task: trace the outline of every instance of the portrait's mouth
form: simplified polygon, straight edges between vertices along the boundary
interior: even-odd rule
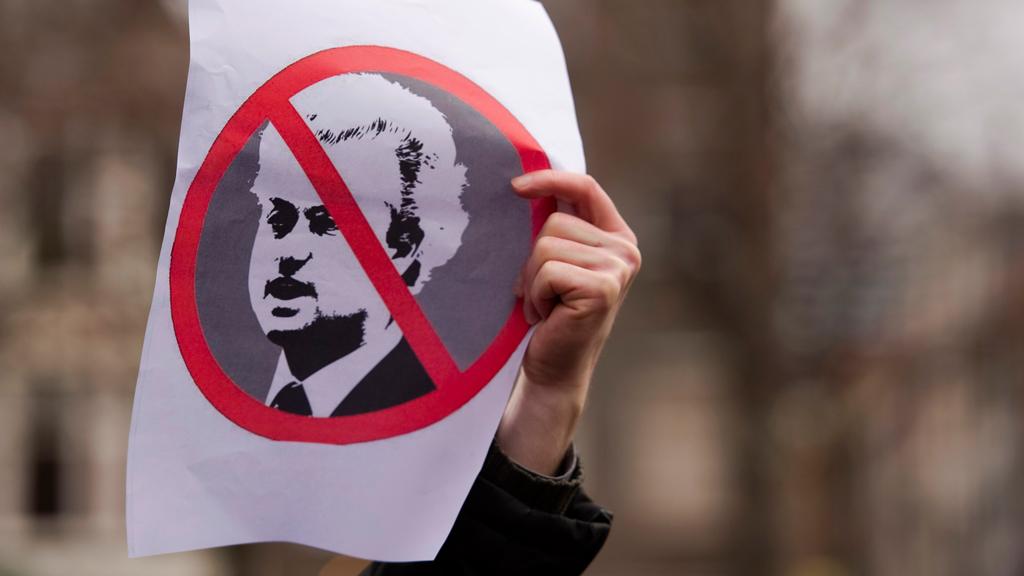
[[[264,298],[270,296],[280,300],[291,300],[302,297],[308,297],[317,298],[317,293],[315,287],[311,284],[298,281],[292,278],[284,277],[279,277],[266,283]]]
[[[299,313],[299,310],[294,308],[280,307],[275,307],[272,311],[272,316],[280,318],[291,318],[295,316]]]

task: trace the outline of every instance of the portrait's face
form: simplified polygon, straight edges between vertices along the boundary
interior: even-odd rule
[[[364,334],[387,325],[390,316],[309,180],[273,126],[265,130],[259,149],[260,169],[252,188],[262,210],[249,266],[249,290],[252,306],[264,332],[269,335],[303,330],[319,322],[348,318],[362,323]],[[365,216],[383,244],[390,218],[385,198],[400,198],[401,174],[395,153],[370,141],[341,142],[331,155],[351,191],[356,195]],[[400,273],[409,262],[399,259],[394,261]],[[372,191],[372,199],[365,198]]]

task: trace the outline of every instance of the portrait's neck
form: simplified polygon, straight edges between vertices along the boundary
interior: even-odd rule
[[[354,352],[364,344],[366,313],[362,312],[354,315],[341,317],[320,317],[301,330],[272,332],[267,336],[270,340],[281,347],[289,368],[293,376],[300,381],[304,380],[321,369]]]
[[[319,318],[301,331],[273,334],[272,341],[281,346],[289,370],[297,380],[304,381],[326,367],[336,363],[349,364],[363,364],[365,360],[371,360],[371,367],[390,352],[401,339],[401,331],[392,323],[378,325],[367,321],[366,312],[354,315],[343,317]]]

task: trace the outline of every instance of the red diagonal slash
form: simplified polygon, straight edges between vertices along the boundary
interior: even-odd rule
[[[327,78],[348,73],[386,73],[418,79],[448,92],[489,120],[515,146],[525,173],[551,167],[545,154],[523,125],[492,96],[462,75],[434,61],[412,53],[376,46],[356,46],[327,50],[305,58],[284,69],[256,91],[231,118],[214,143],[189,188],[182,207],[172,250],[169,276],[172,321],[182,357],[194,381],[210,403],[227,418],[251,432],[276,440],[343,444],[376,440],[411,432],[440,421],[470,400],[503,368],[528,331],[520,306],[516,306],[492,343],[468,369],[461,372],[399,274],[325,150],[289,101],[295,94]],[[242,391],[219,366],[204,335],[196,301],[196,261],[207,209],[222,177],[258,128],[270,120],[302,167],[370,279],[438,390],[405,404],[367,414],[330,418],[302,417],[272,409]],[[553,199],[532,202],[532,234],[535,238],[546,219],[556,209]]]
[[[270,119],[305,172],[377,291],[385,303],[421,363],[437,387],[442,387],[453,381],[460,371],[445,346],[413,296],[371,227],[344,181],[309,127],[289,102],[283,102],[273,109]]]

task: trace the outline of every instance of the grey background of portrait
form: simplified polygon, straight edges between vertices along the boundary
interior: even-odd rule
[[[531,224],[529,204],[515,196],[508,181],[523,171],[516,150],[497,128],[472,108],[442,90],[415,79],[391,75],[384,76],[428,100],[448,119],[457,152],[456,162],[467,166],[467,185],[460,200],[470,219],[458,251],[450,261],[434,270],[416,298],[460,368],[466,369],[487,347],[507,320],[514,304],[513,288],[516,277],[529,252]],[[196,282],[197,303],[204,333],[212,353],[226,374],[244,391],[261,402],[265,400],[281,349],[267,340],[252,309],[248,291],[248,268],[260,212],[251,188],[259,168],[259,136],[257,132],[234,161],[213,195],[203,228],[197,261]]]

